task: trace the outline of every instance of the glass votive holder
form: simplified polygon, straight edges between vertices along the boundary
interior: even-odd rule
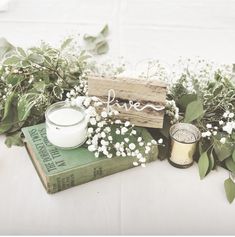
[[[201,134],[198,128],[195,126],[191,124],[187,123],[178,123],[170,127],[171,147],[171,155],[169,159],[168,159],[170,164],[178,168],[186,168],[190,167],[193,163],[193,156],[195,152],[197,143],[200,139],[201,138]]]
[[[45,113],[46,121],[46,132],[49,142],[58,147],[64,149],[72,149],[80,146],[86,141],[87,137],[87,131],[88,121],[87,116],[83,107],[75,106],[71,106],[70,102],[62,101],[53,104],[49,106]]]

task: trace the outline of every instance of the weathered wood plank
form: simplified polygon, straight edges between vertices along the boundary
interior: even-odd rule
[[[89,96],[96,96],[103,101],[107,102],[109,93],[111,94],[110,105],[121,113],[116,117],[123,120],[128,120],[137,126],[159,128],[163,126],[164,109],[166,98],[166,89],[167,85],[163,82],[155,80],[138,79],[130,78],[116,78],[106,77],[88,76],[88,92]],[[111,88],[116,94],[110,93]],[[127,105],[126,109],[123,105]],[[114,103],[118,102],[118,104]]]

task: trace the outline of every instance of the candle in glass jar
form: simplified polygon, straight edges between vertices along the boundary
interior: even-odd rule
[[[87,137],[87,121],[85,112],[83,108],[79,107],[73,107],[69,104],[65,102],[58,102],[49,107],[46,113],[46,129],[48,140],[54,145],[61,148],[74,148],[79,146],[83,144]]]
[[[171,157],[169,158],[169,162],[174,166],[180,168],[186,168],[190,167],[193,163],[193,157],[196,147],[196,145],[199,140],[201,136],[201,134],[198,128],[191,124],[185,123],[180,123],[173,125],[170,129],[170,134],[172,141],[172,146]]]

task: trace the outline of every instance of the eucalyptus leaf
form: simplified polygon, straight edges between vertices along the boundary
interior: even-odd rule
[[[83,38],[84,41],[89,44],[93,43],[96,39],[96,37],[94,36],[90,36],[92,35],[85,34]]]
[[[4,113],[2,119],[3,120],[8,116],[10,111],[11,107],[15,94],[13,91],[7,98],[5,104],[4,109]]]
[[[208,172],[209,172],[214,168],[215,164],[215,159],[213,153],[213,148],[209,154],[209,165]]]
[[[228,144],[223,144],[218,141],[216,142],[215,142],[214,146],[214,150],[216,155],[220,161],[222,161],[226,159],[227,158],[232,155],[233,150],[231,146]]]
[[[102,29],[100,33],[105,37],[107,37],[109,33],[109,28],[107,24],[106,24],[103,29]]]
[[[196,100],[198,101],[194,101],[188,104],[187,109],[186,107],[185,117],[184,121],[189,123],[190,122],[191,122],[201,117],[204,113],[203,106],[201,102],[202,101]]]
[[[105,54],[109,51],[109,46],[107,42],[105,41],[104,41],[100,42],[100,43],[96,45],[96,49],[95,50],[98,55]]]
[[[61,50],[63,50],[74,40],[71,38],[66,39],[64,42],[63,42],[61,46]]]
[[[187,109],[186,108],[188,105],[190,103],[197,100],[197,95],[195,94],[187,94],[183,95],[178,101],[178,105],[183,109]]]
[[[202,179],[206,176],[209,166],[209,159],[207,153],[208,152],[204,152],[200,157],[198,162],[199,172],[200,178]]]
[[[5,144],[6,144],[8,148],[9,146],[9,148],[13,146],[13,145],[18,146],[22,146],[24,145],[23,141],[21,137],[22,132],[20,131],[17,132],[6,136]]]
[[[227,200],[230,202],[228,203],[232,203],[235,197],[235,183],[231,180],[233,179],[229,178],[225,180],[224,185],[225,190],[227,198]]]
[[[8,115],[8,117],[4,119],[4,120],[0,122],[0,135],[6,132],[11,129],[12,125],[11,119]]]
[[[232,158],[235,163],[235,148],[232,155]]]
[[[107,41],[106,38],[108,36],[109,30],[108,25],[105,25],[104,27],[98,35],[94,36],[86,34],[85,34],[83,38],[86,43],[87,49],[88,50],[93,53],[98,54],[98,55],[107,53],[109,49],[109,46]]]
[[[10,131],[15,124],[17,120],[16,116],[15,115],[15,110],[13,105],[13,108],[9,110],[9,112],[7,116],[0,122],[0,134],[6,133],[6,132]]]
[[[163,127],[164,128],[160,129],[160,133],[167,138],[169,138],[169,130],[171,126],[170,122],[170,118],[166,115],[164,117],[163,123]]]
[[[235,173],[235,163],[232,158],[229,158],[225,160],[225,164],[228,170],[229,170],[234,173]]]

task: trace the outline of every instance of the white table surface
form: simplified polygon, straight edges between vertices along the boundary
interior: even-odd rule
[[[190,168],[182,170],[173,167],[166,161],[158,161],[148,164],[146,168],[138,167],[94,181],[51,195],[47,194],[24,148],[15,147],[10,149],[3,144],[4,137],[0,136],[0,234],[85,234],[97,235],[116,234],[188,234],[235,234],[234,222],[235,216],[235,204],[230,205],[226,199],[223,187],[223,182],[228,176],[227,172],[221,169],[213,172],[204,180],[200,180],[196,164]]]
[[[227,172],[221,169],[213,172],[201,182],[196,165],[188,169],[182,170],[174,168],[165,161],[157,161],[144,168],[136,168],[107,177],[49,196],[45,191],[24,148],[16,147],[9,149],[4,145],[4,137],[0,135],[0,234],[135,234],[235,234],[235,203],[231,205],[227,202],[224,191],[223,182],[228,176]],[[9,11],[0,12],[0,37],[5,37],[13,43],[24,47],[38,44],[40,40],[45,40],[55,45],[66,36],[87,33],[97,33],[106,22],[111,29],[109,38],[110,48],[109,55],[113,58],[122,56],[133,65],[141,60],[149,58],[159,58],[169,63],[180,56],[193,57],[197,55],[221,62],[235,63],[235,0],[94,0],[10,0]]]

